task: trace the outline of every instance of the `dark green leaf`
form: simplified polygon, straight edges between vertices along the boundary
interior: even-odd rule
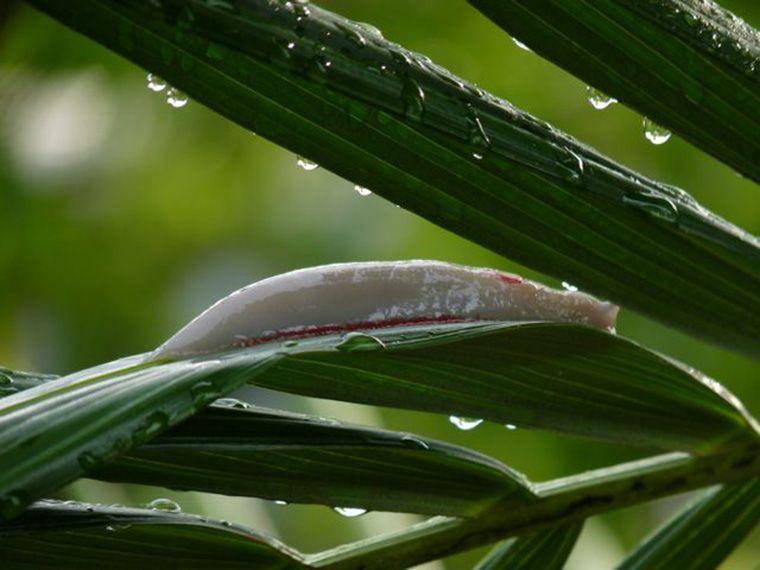
[[[333,341],[327,337],[305,343],[303,350],[281,361],[254,380],[255,384],[273,389],[326,398],[480,418],[521,427],[546,429],[587,437],[658,448],[703,452],[720,445],[731,445],[732,440],[756,440],[754,424],[737,400],[717,383],[692,370],[677,365],[625,339],[587,327],[555,323],[487,324],[391,329],[372,333],[384,341],[387,349],[347,353],[325,350]]]
[[[119,570],[180,568],[184,570],[233,569],[253,569],[280,570],[306,567],[300,554],[270,537],[224,521],[208,520],[197,516],[151,510],[47,501],[39,501],[14,521],[0,525],[0,567],[11,569],[101,570],[105,568]]]
[[[536,532],[517,537],[497,546],[479,563],[475,570],[562,570],[575,544],[583,526],[583,522],[569,522]]]
[[[91,477],[112,481],[138,483],[295,502],[360,507],[371,510],[397,511],[470,516],[497,502],[510,499],[529,500],[535,498],[523,477],[494,460],[466,449],[408,434],[341,424],[335,421],[261,408],[237,409],[215,407],[203,411],[150,442],[94,472]]]
[[[146,355],[132,357],[74,374],[0,399],[0,515],[13,516],[25,504],[146,442],[247,380],[265,387],[321,397],[476,417],[612,441],[662,448],[706,452],[719,447],[727,448],[758,440],[754,424],[736,399],[717,383],[691,372],[617,336],[582,326],[556,323],[471,323],[465,324],[392,328],[373,331],[382,342],[360,343],[354,351],[343,350],[344,335],[313,337],[294,343],[272,343],[226,353],[173,362],[151,362]]]
[[[32,4],[161,76],[221,114],[428,219],[511,258],[705,338],[756,355],[760,331],[760,255],[757,240],[705,210],[684,192],[639,176],[501,100],[468,84],[423,57],[384,40],[380,35],[310,4],[244,0],[234,4],[183,0],[164,0],[160,2],[101,0],[31,0]]]
[[[469,0],[482,12],[537,53],[569,71],[596,88],[628,105],[749,177],[760,183],[760,113],[760,33],[711,1],[675,0]]]
[[[147,363],[144,356],[131,357],[45,383],[0,399],[0,519],[13,517],[29,502],[52,491],[153,437],[191,415],[200,408],[249,380],[273,361],[274,354],[270,347],[248,352],[245,360],[193,360],[164,364]]]
[[[710,570],[719,566],[724,559],[752,530],[760,519],[760,477],[741,483],[728,485],[708,493],[697,502],[687,508],[646,540],[619,565],[620,570],[662,570],[674,568],[687,563],[690,570]]]

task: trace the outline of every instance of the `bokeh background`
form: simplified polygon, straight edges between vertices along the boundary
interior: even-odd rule
[[[294,155],[212,113],[194,100],[180,110],[167,106],[164,94],[148,91],[143,70],[21,4],[0,28],[0,364],[12,368],[61,373],[151,349],[213,301],[242,285],[294,268],[342,261],[429,258],[501,268],[557,285],[557,281],[532,272],[441,229],[376,196],[360,197],[350,183],[322,169],[307,172],[297,167]],[[760,230],[760,200],[753,184],[674,136],[663,146],[654,146],[643,138],[640,117],[618,104],[598,112],[586,101],[584,84],[534,54],[517,48],[505,34],[461,0],[322,0],[321,5],[380,28],[385,36],[427,56],[647,175],[685,188],[706,206],[755,234]],[[489,453],[539,481],[642,456],[649,452],[487,424],[467,432],[458,431],[445,417],[315,400],[245,388],[238,396],[258,404],[304,411],[361,423],[412,431],[464,445]],[[62,490],[59,496],[107,503],[142,504],[158,497],[171,497],[187,510],[246,524],[269,532],[307,552],[401,527],[419,517],[379,512],[348,520],[321,506],[279,506],[263,501],[82,480]],[[618,332],[697,367],[727,385],[757,415],[760,411],[757,364],[750,360],[705,344],[623,309]],[[688,497],[677,497],[590,519],[567,567],[574,569],[607,569]],[[756,533],[723,565],[727,569],[751,568],[760,557],[760,534]],[[760,4],[755,0],[726,0],[724,4],[756,26],[760,25]],[[483,550],[425,566],[430,569],[470,568]]]

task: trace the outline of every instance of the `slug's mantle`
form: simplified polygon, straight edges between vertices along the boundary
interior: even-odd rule
[[[218,301],[175,334],[153,353],[155,358],[216,352],[275,340],[340,332],[429,323],[482,321],[543,321],[572,322],[609,330],[614,328],[618,307],[583,293],[556,290],[511,274],[487,268],[475,268],[435,261],[406,261],[333,264],[298,270],[271,277],[247,286]]]

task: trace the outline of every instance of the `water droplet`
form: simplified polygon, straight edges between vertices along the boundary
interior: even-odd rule
[[[152,91],[156,92],[160,92],[164,90],[167,86],[167,82],[159,76],[152,73],[147,73],[147,87]]]
[[[402,442],[406,447],[429,450],[430,448],[428,444],[423,440],[411,434],[407,434],[402,437]]]
[[[363,22],[357,22],[356,25],[361,28],[365,31],[379,39],[382,39],[383,37],[381,30],[371,24]]]
[[[575,286],[566,281],[562,281],[561,284],[564,289],[571,292],[575,292],[578,291],[578,287]]]
[[[152,510],[156,510],[173,513],[177,513],[181,512],[181,508],[179,504],[171,499],[165,498],[157,498],[146,505],[146,507]]]
[[[132,437],[134,443],[142,443],[154,437],[168,426],[168,417],[163,411],[156,411],[148,416],[145,420],[144,423],[133,432]]]
[[[507,423],[506,425],[505,423],[505,428],[508,430],[516,430],[517,428],[518,427],[514,424]]]
[[[645,136],[652,144],[660,145],[668,141],[671,136],[671,132],[647,118],[643,118],[643,128]]]
[[[421,120],[424,112],[425,104],[425,93],[421,86],[413,79],[408,78],[404,83],[402,91],[402,96],[405,106],[405,115],[409,118],[416,120]]]
[[[356,193],[363,197],[364,197],[368,196],[372,194],[371,190],[365,187],[363,187],[359,185],[354,185],[354,189]]]
[[[449,418],[449,421],[460,430],[465,430],[465,431],[473,429],[481,424],[483,421],[482,419],[463,417],[451,415]]]
[[[649,192],[641,192],[634,195],[623,196],[623,203],[627,205],[635,207],[663,220],[670,222],[675,222],[678,220],[679,212],[675,203],[666,197],[661,195]]]
[[[479,153],[475,152],[473,152],[472,155],[473,158],[477,160],[481,160],[483,159],[483,155]]]
[[[283,342],[283,346],[286,347],[294,347],[299,345],[299,341],[295,340],[287,340]]]
[[[612,104],[618,102],[616,99],[601,92],[590,86],[586,87],[587,100],[596,110],[602,110],[608,107]]]
[[[171,107],[176,108],[182,108],[187,104],[188,100],[188,96],[183,92],[171,86],[166,92],[166,101]]]
[[[513,36],[512,39],[513,43],[519,48],[526,51],[531,52],[533,51],[524,43],[519,40]]]
[[[351,518],[360,516],[366,513],[367,511],[366,509],[354,507],[334,507],[335,512],[345,517]]]
[[[302,157],[298,155],[297,160],[297,166],[305,171],[312,171],[318,168],[319,166],[318,164]]]
[[[245,402],[238,399],[232,398],[222,398],[214,401],[214,405],[218,407],[232,408],[239,409],[247,409],[251,408],[251,405]]]
[[[343,336],[341,341],[335,348],[340,351],[346,352],[350,352],[372,350],[376,350],[380,348],[385,348],[385,343],[378,338],[368,334],[360,332],[350,332]]]
[[[287,506],[288,504],[288,502],[283,500],[273,500],[274,504],[281,506]]]
[[[208,404],[217,399],[220,395],[212,383],[208,381],[200,381],[191,387],[191,394],[195,405],[199,408]]]

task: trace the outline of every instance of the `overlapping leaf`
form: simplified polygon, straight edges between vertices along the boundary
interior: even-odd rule
[[[570,522],[514,538],[499,545],[490,552],[477,566],[474,570],[530,570],[534,569],[549,570],[562,570],[575,544],[583,526],[583,522]]]
[[[688,562],[689,569],[708,570],[718,567],[729,553],[751,532],[760,519],[760,479],[756,478],[714,490],[679,514],[646,540],[618,566],[619,570],[665,570]]]
[[[463,236],[539,270],[574,283],[692,333],[756,355],[760,333],[760,282],[757,240],[705,210],[683,192],[639,176],[497,98],[461,80],[428,60],[383,39],[380,34],[309,4],[263,0],[210,3],[197,0],[165,0],[159,3],[107,0],[31,0],[34,5],[163,77],[228,118]]]
[[[246,381],[271,388],[315,396],[444,413],[452,413],[625,443],[698,452],[756,442],[755,426],[735,399],[718,385],[614,335],[578,325],[551,323],[471,323],[377,330],[374,334],[329,335],[304,339],[297,343],[271,343],[223,354],[173,362],[151,362],[147,356],[135,356],[55,380],[0,399],[0,494],[3,517],[12,517],[26,503],[96,469],[152,438]]]
[[[273,538],[227,522],[211,520],[192,515],[123,507],[40,501],[25,511],[22,516],[12,522],[0,524],[0,567],[19,570],[49,568],[61,570],[132,570],[137,567],[147,570],[163,570],[170,567],[192,570],[220,569],[225,570],[257,568],[271,570],[306,568],[301,555]]]
[[[539,54],[556,63],[590,84],[672,130],[755,181],[760,182],[760,114],[760,33],[712,1],[669,0],[469,0],[474,5],[495,22]]]
[[[332,420],[260,408],[240,409],[212,407],[128,454],[89,475],[110,481],[138,483],[295,502],[359,507],[375,510],[470,516],[499,501],[529,501],[535,498],[523,478],[494,460],[463,448],[409,434],[341,424]]]

